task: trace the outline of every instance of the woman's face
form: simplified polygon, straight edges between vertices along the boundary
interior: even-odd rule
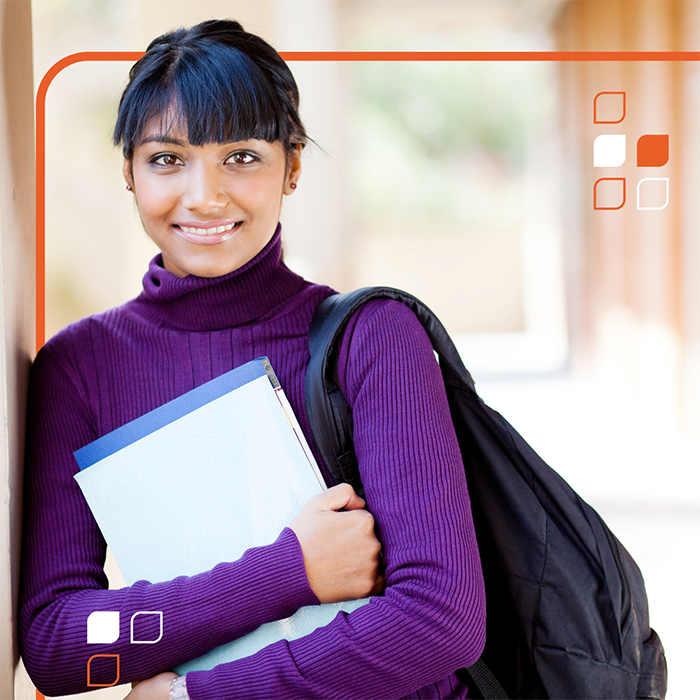
[[[155,125],[146,129],[130,160],[124,162],[124,176],[132,187],[145,230],[162,252],[164,267],[178,277],[190,275],[212,277],[224,275],[243,266],[260,252],[273,236],[278,222],[283,194],[291,194],[300,174],[300,147],[288,155],[282,143],[253,140],[232,143],[192,146],[178,130],[161,133],[156,120]]]

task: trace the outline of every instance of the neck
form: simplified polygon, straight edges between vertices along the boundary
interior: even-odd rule
[[[267,314],[284,300],[299,290],[303,283],[303,279],[288,269],[281,260],[281,227],[279,226],[268,244],[257,256],[240,268],[220,277],[205,278],[192,275],[180,278],[163,268],[162,256],[158,255],[152,260],[148,271],[143,280],[143,292],[135,301],[137,313],[155,323],[186,331],[208,331],[239,326],[250,322]]]

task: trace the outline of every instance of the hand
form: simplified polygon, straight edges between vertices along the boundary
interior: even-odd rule
[[[364,510],[365,502],[357,495],[349,484],[341,484],[311,498],[292,521],[290,528],[294,531],[301,546],[308,580],[313,592],[321,603],[329,603],[361,598],[382,592],[384,586],[384,579],[379,570],[379,555],[381,546],[374,533],[374,520],[371,514]],[[342,508],[347,512],[339,512]]]
[[[125,700],[168,700],[170,684],[173,679],[177,677],[177,674],[170,672],[163,672],[149,679],[132,683],[132,691],[126,696]]]

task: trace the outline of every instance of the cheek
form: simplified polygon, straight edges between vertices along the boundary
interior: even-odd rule
[[[137,202],[141,216],[145,220],[153,221],[166,214],[172,207],[173,198],[172,192],[166,188],[154,186],[142,187],[141,192],[137,192]]]
[[[237,198],[251,209],[261,214],[277,217],[282,200],[283,192],[283,187],[281,183],[264,181],[266,182],[249,183],[245,188],[238,189],[237,194]]]

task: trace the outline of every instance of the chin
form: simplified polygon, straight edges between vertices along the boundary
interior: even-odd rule
[[[226,275],[242,267],[244,263],[236,261],[232,261],[228,263],[221,261],[217,262],[194,264],[187,267],[188,274],[200,277],[209,278],[217,277]]]

